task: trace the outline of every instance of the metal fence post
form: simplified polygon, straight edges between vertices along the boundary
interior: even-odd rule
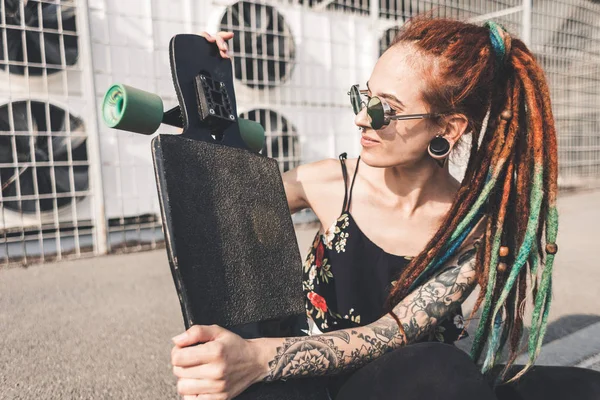
[[[89,22],[89,9],[88,0],[81,0],[78,24],[81,28],[81,32],[86,34],[79,36],[81,57],[84,61],[83,76],[83,83],[86,102],[89,111],[87,115],[87,128],[88,136],[87,140],[89,161],[90,179],[90,186],[92,194],[92,212],[94,244],[94,253],[98,255],[107,254],[107,222],[105,212],[105,203],[102,173],[102,166],[98,125],[100,120],[97,112],[97,108],[93,61],[91,51],[92,45],[91,30]]]
[[[522,32],[521,36],[524,43],[531,49],[531,39],[532,29],[531,25],[532,23],[532,0],[523,0],[522,21]]]

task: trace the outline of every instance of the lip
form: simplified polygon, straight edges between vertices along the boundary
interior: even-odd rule
[[[380,141],[373,139],[365,135],[364,134],[361,138],[361,145],[366,146],[372,146],[376,145],[380,143]]]

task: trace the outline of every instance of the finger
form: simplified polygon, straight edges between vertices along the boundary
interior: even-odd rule
[[[204,31],[200,33],[200,37],[201,36],[208,40],[209,42],[213,43],[217,40],[215,38],[208,33]]]
[[[221,51],[225,51],[225,53],[228,49],[228,46],[224,40],[220,37],[217,36],[216,41],[217,41],[217,45]]]
[[[221,31],[216,34],[221,37],[225,40],[228,40],[234,37],[234,33],[232,32],[225,31]]]
[[[207,364],[197,365],[189,367],[173,366],[173,373],[176,377],[180,378],[191,379],[209,379],[218,380],[223,378],[225,374],[225,367],[221,364],[217,364],[211,363]]]
[[[220,352],[213,348],[207,344],[208,345],[200,345],[181,348],[176,347],[172,350],[171,359],[172,366],[187,367],[202,365],[212,362],[220,356]]]
[[[229,59],[230,57],[227,51],[225,51],[221,50],[220,52],[220,56],[223,58],[225,58]]]
[[[197,400],[197,396],[195,395],[184,395],[182,398],[182,400]]]
[[[202,343],[210,341],[214,339],[216,335],[225,329],[219,327],[215,325],[210,326],[200,325],[194,325],[185,332],[179,335],[172,338],[173,342],[180,347],[190,346],[198,343]]]
[[[222,380],[186,379],[179,379],[177,383],[177,390],[180,395],[189,395],[208,394],[223,393],[225,390],[225,382]]]

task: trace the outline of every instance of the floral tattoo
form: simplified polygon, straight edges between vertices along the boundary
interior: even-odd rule
[[[419,340],[427,340],[435,337],[436,329],[441,321],[452,316],[472,291],[476,283],[476,256],[478,241],[473,246],[462,252],[443,270],[412,292],[393,309],[402,324],[405,335],[400,330],[395,320],[388,314],[369,325],[312,336],[291,338],[285,338],[277,349],[275,357],[269,362],[269,374],[264,381],[270,381],[295,377],[329,375],[358,368],[388,352]]]

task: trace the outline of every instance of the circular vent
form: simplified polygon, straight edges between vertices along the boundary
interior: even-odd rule
[[[265,128],[265,144],[261,153],[277,160],[281,171],[284,172],[294,168],[300,163],[300,148],[297,133],[295,127],[285,118],[279,114],[273,111],[265,109],[258,109],[245,112],[240,114],[240,117],[260,123]]]
[[[385,31],[379,42],[380,50],[380,56],[387,50],[395,37],[399,32],[401,30],[397,27],[393,27]]]
[[[3,204],[6,208],[25,213],[35,213],[37,201],[42,212],[52,210],[56,201],[58,207],[69,205],[74,197],[80,198],[73,192],[85,191],[88,187],[88,168],[86,144],[83,121],[69,114],[62,109],[50,104],[34,101],[21,101],[6,105],[0,106],[0,180],[2,187]],[[69,118],[70,135],[67,131],[67,114]],[[36,185],[39,199],[32,198],[36,193]],[[14,125],[14,135],[9,128]]]
[[[278,85],[288,79],[291,74],[295,57],[295,46],[292,34],[282,15],[272,6],[244,1],[240,1],[228,7],[221,20],[220,30],[234,32],[234,37],[231,41],[232,46],[234,71],[236,78],[249,87],[261,89]]]
[[[5,17],[7,26],[2,26],[0,32],[3,36],[6,31],[6,38],[7,48],[4,50],[4,41],[0,39],[0,69],[6,69],[5,50],[8,56],[9,72],[24,75],[27,68],[29,75],[40,76],[46,70],[48,74],[56,72],[67,66],[74,65],[78,57],[75,15],[75,9],[73,5],[68,6],[57,1],[53,2],[32,0],[27,1],[19,0],[3,0],[5,15],[2,15],[2,10],[0,6],[0,21]],[[26,26],[26,30],[21,28],[22,22]]]

